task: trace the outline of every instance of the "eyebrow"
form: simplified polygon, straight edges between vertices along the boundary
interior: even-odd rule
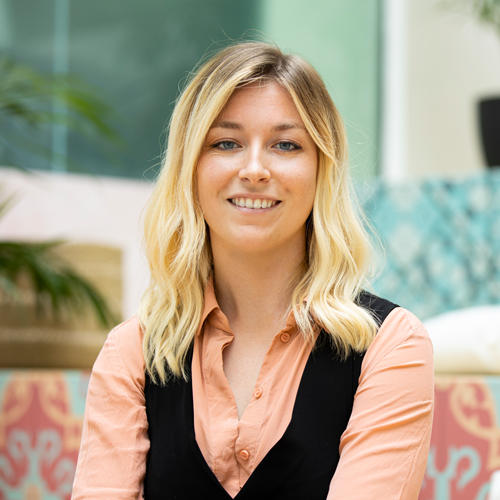
[[[226,121],[215,121],[211,127],[212,128],[221,128],[233,130],[240,130],[238,131],[244,130],[244,127],[240,124],[236,122]],[[307,130],[304,126],[296,123],[284,123],[273,127],[272,131],[277,132],[284,131],[297,128]]]
[[[275,132],[284,131],[297,128],[306,130],[306,128],[302,125],[294,123],[286,123],[274,127],[272,130]]]
[[[233,130],[244,130],[243,126],[235,122],[227,121],[217,121],[212,124],[211,128],[221,128]]]

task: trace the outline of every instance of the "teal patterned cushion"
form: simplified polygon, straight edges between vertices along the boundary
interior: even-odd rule
[[[377,250],[377,263],[379,274],[372,283],[376,293],[409,309],[422,319],[450,310],[479,305],[500,303],[500,168],[475,176],[456,180],[434,179],[422,181],[408,181],[402,184],[390,185],[378,181],[370,186],[358,186],[358,193],[368,216],[385,249],[385,255]]]

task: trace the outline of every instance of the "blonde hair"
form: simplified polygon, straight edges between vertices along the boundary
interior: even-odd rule
[[[355,303],[366,275],[369,252],[368,239],[353,204],[348,169],[346,134],[342,120],[320,76],[310,64],[296,55],[285,55],[275,46],[263,43],[245,42],[225,48],[202,65],[192,77],[179,98],[171,119],[167,148],[161,172],[144,214],[145,247],[152,279],[141,301],[139,316],[144,333],[143,348],[147,372],[153,380],[164,383],[170,375],[187,378],[186,357],[198,329],[204,305],[204,292],[212,272],[212,255],[205,222],[196,195],[195,177],[199,155],[208,130],[236,89],[255,81],[270,80],[278,82],[290,93],[308,131],[318,148],[318,174],[313,210],[307,222],[307,256],[292,295],[292,309],[298,326],[306,338],[313,339],[315,323],[327,331],[341,356],[346,357],[351,351],[362,352],[368,348],[376,332],[377,326],[371,314]]]

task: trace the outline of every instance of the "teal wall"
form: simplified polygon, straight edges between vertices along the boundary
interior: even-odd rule
[[[329,90],[347,125],[353,173],[356,177],[365,177],[378,173],[380,104],[380,71],[381,65],[380,42],[380,22],[381,0],[263,0],[262,8],[263,32],[279,44],[281,48],[303,55],[316,67],[326,82]]]
[[[319,70],[347,124],[354,176],[364,178],[377,172],[379,116],[380,29],[379,0],[151,0],[140,2],[133,0],[0,0],[1,25],[9,27],[0,37],[0,51],[45,72],[68,71],[100,89],[101,96],[117,111],[113,122],[126,143],[118,150],[97,139],[92,142],[75,133],[65,132],[59,127],[47,127],[36,133],[36,140],[48,150],[66,145],[70,160],[62,168],[71,171],[129,177],[142,177],[146,171],[157,164],[165,142],[164,130],[178,93],[179,84],[205,53],[232,39],[255,37],[274,40],[284,49],[304,55]],[[45,158],[28,154],[20,148],[14,161],[26,168],[53,169],[50,153]],[[0,164],[10,163],[0,144]],[[4,126],[0,138],[9,138]]]
[[[84,75],[93,75],[93,82],[106,90],[121,117],[118,122],[122,133],[127,139],[128,146],[126,155],[121,157],[121,162],[125,167],[121,175],[140,175],[149,167],[155,165],[165,142],[165,134],[161,135],[173,109],[180,85],[207,50],[216,48],[212,42],[230,38],[238,38],[258,21],[258,12],[253,2],[236,2],[232,0],[151,0],[144,2],[133,0],[87,0],[72,2],[71,19],[71,69]],[[85,155],[86,165],[98,160],[98,154],[91,155],[77,136],[73,136],[71,145]]]

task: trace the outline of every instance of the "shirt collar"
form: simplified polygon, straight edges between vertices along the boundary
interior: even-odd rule
[[[204,307],[202,315],[198,329],[196,335],[200,335],[203,325],[208,316],[212,311],[216,309],[220,309],[215,296],[215,292],[213,284],[213,278],[211,277],[205,289],[204,296]]]
[[[197,332],[195,336],[199,336],[203,328],[203,326],[209,315],[215,310],[220,311],[221,315],[223,314],[219,306],[216,298],[215,293],[213,282],[213,277],[210,277],[204,292],[204,307]],[[285,329],[282,331],[289,331],[293,329],[296,325],[295,316],[291,310],[288,316]],[[223,316],[223,324],[227,323],[227,319]],[[229,330],[229,326],[228,323],[224,330]],[[307,301],[307,298],[303,300]]]

